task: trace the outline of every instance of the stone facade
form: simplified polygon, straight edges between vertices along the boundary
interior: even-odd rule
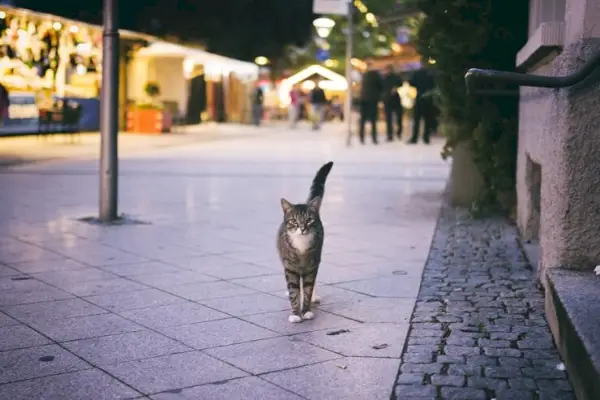
[[[600,263],[600,157],[600,115],[597,111],[600,104],[599,74],[595,73],[583,82],[565,89],[521,88],[517,183],[518,205],[518,226],[525,240],[540,240],[540,276],[544,278],[546,269],[560,267],[579,269],[589,269]],[[600,0],[567,0],[561,13],[560,2],[553,0],[532,0],[531,12],[542,17],[529,19],[539,27],[530,26],[530,40],[516,59],[518,66],[530,73],[539,75],[562,76],[574,73],[600,49]],[[558,40],[563,46],[556,46]]]

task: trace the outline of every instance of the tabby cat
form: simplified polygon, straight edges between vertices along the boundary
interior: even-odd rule
[[[319,213],[324,193],[324,188],[327,177],[334,163],[328,162],[319,169],[312,183],[306,204],[293,204],[282,197],[281,204],[284,215],[284,219],[278,230],[277,247],[279,255],[284,267],[292,313],[288,318],[290,322],[297,323],[315,318],[311,308],[311,300],[316,299],[316,294],[314,288],[321,257],[324,238],[324,230]]]

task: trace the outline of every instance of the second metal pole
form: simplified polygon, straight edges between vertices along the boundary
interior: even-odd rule
[[[103,15],[102,70],[100,127],[101,135],[99,210],[99,219],[103,222],[109,222],[118,219],[118,130],[119,74],[119,36],[117,22],[117,0],[104,0]]]
[[[347,89],[345,107],[345,119],[347,126],[347,145],[350,147],[352,135],[352,100],[353,96],[352,85],[352,67],[351,62],[353,50],[353,13],[354,7],[353,0],[348,0],[348,22],[347,27],[348,31],[347,35],[346,58],[345,72],[347,84]]]

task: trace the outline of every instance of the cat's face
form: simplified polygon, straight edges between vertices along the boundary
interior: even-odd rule
[[[320,226],[319,210],[321,198],[317,198],[306,204],[299,204],[295,205],[284,199],[281,199],[282,207],[284,214],[284,222],[288,233],[295,235],[310,235]]]

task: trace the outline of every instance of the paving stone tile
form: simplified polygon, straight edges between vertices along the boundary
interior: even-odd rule
[[[337,315],[367,323],[405,323],[409,321],[414,307],[414,299],[408,299],[372,298],[349,303],[340,303],[324,305],[320,308]]]
[[[62,344],[68,349],[92,364],[98,366],[102,366],[140,359],[185,352],[191,350],[190,348],[158,333],[147,330],[113,335],[68,342]]]
[[[124,243],[121,242],[112,244],[110,246],[118,248],[129,253],[135,254],[143,257],[155,260],[166,261],[170,260],[174,258],[200,256],[204,254],[204,250],[195,249],[187,247],[169,244],[149,244],[158,240],[164,240],[162,239],[151,239],[147,242],[142,244]]]
[[[457,375],[441,375],[435,374],[431,376],[431,384],[437,386],[461,387],[465,384],[465,377]]]
[[[409,324],[365,324],[365,326],[357,326],[347,330],[350,331],[334,335],[328,335],[336,330],[323,330],[305,333],[293,336],[295,338],[315,345],[322,348],[350,357],[379,357],[400,358],[408,331]]]
[[[60,288],[68,288],[77,283],[81,282],[116,279],[116,275],[109,273],[97,268],[86,267],[88,268],[55,271],[51,271],[33,274],[35,278]]]
[[[205,256],[189,257],[180,257],[166,260],[166,262],[184,270],[192,271],[194,272],[203,273],[210,270],[214,271],[215,269],[222,268],[237,264],[241,264],[239,260],[235,260],[229,257],[218,255],[203,255]],[[205,251],[212,251],[208,247]]]
[[[123,278],[116,278],[116,279],[66,283],[64,285],[60,284],[62,289],[77,296],[81,296],[81,297],[124,292],[146,289],[148,287],[139,283]]]
[[[267,292],[274,292],[284,290],[286,290],[287,286],[283,272],[279,274],[274,274],[262,276],[238,279],[234,279],[230,280],[230,282],[249,288],[256,291]]]
[[[30,274],[41,273],[50,271],[71,270],[81,269],[88,267],[83,263],[65,258],[57,258],[59,259],[13,263],[10,265],[20,272]]]
[[[120,311],[147,308],[176,303],[184,302],[184,299],[156,289],[141,290],[86,297],[85,299],[90,302],[108,310],[115,311]]]
[[[289,311],[266,313],[240,317],[242,319],[284,335],[296,334],[327,329],[330,330],[351,329],[362,325],[358,322],[329,313],[321,311],[317,309],[313,320],[303,321],[302,323],[294,324],[288,322]]]
[[[359,266],[351,267],[344,267],[329,263],[323,262],[320,267],[317,277],[317,282],[327,284],[339,284],[344,282],[348,282],[381,277],[378,273],[367,268],[360,268]]]
[[[50,340],[45,337],[34,330],[24,325],[12,325],[10,326],[0,327],[0,352],[3,351],[49,344]]]
[[[33,323],[44,320],[44,321],[101,314],[107,313],[107,311],[79,298],[68,299],[30,304],[4,307],[3,310],[10,315],[26,323]]]
[[[81,370],[90,368],[90,365],[66,350],[57,345],[48,345],[44,346],[32,347],[24,349],[12,350],[0,353],[0,370],[3,372],[0,375],[0,384],[24,380],[63,373]]]
[[[104,266],[100,267],[103,270],[122,277],[130,277],[139,275],[154,274],[160,274],[177,272],[181,272],[182,270],[174,266],[161,262],[155,261],[145,262],[146,263]]]
[[[304,342],[293,340],[287,337],[281,337],[250,342],[223,347],[214,348],[205,350],[206,353],[212,356],[224,361],[252,374],[259,374],[297,367],[324,361],[341,358],[341,356],[323,349],[314,346]]]
[[[200,303],[234,316],[241,316],[257,314],[276,311],[287,310],[291,308],[289,301],[283,299],[270,294],[260,293],[252,294],[215,299],[205,300],[201,300]]]
[[[398,376],[397,383],[399,385],[419,385],[423,384],[425,378],[425,374],[423,373],[402,373]]]
[[[145,329],[141,326],[114,314],[100,314],[94,315],[53,320],[40,320],[30,322],[31,326],[45,335],[56,341],[61,342],[73,340],[90,338],[126,332],[138,331]]]
[[[10,266],[0,264],[0,277],[9,276],[21,275],[23,273],[22,272],[16,269],[9,267]]]
[[[250,294],[255,294],[257,292],[248,288],[223,281],[217,281],[213,282],[196,283],[172,286],[163,288],[165,291],[184,298],[190,300],[198,301],[219,298]]]
[[[372,278],[372,279],[349,282],[336,284],[335,286],[354,291],[367,295],[375,297],[408,298],[412,299],[417,297],[420,284],[420,279],[410,279],[405,276],[387,276],[389,277]]]
[[[119,250],[115,248],[92,242],[85,246],[78,246],[74,248],[53,249],[58,253],[75,260],[93,266],[103,266],[133,263],[139,263],[149,261],[147,258]]]
[[[0,313],[0,327],[15,325],[16,325],[20,324],[18,323],[20,322],[12,318],[8,315],[1,312]]]
[[[172,272],[152,274],[136,275],[128,278],[132,280],[151,287],[162,289],[166,289],[178,285],[208,282],[215,281],[219,279],[212,277],[197,272],[182,270],[176,272]]]
[[[87,398],[93,393],[93,400],[133,399],[140,396],[141,394],[101,371],[96,369],[90,369],[82,371],[67,373],[8,384],[0,385],[0,398],[14,400],[52,399],[69,400],[79,400]]]
[[[276,332],[271,331],[241,320],[233,318],[177,326],[158,328],[160,332],[187,345],[197,349],[203,349],[240,343],[279,336]]]
[[[263,375],[262,377],[267,380],[302,396],[311,399],[346,399],[357,398],[357,393],[363,399],[386,400],[390,398],[388,383],[393,380],[397,371],[397,361],[389,359],[345,358]]]
[[[522,400],[534,400],[534,393],[531,391],[515,390],[509,389],[498,391],[496,393],[496,400],[513,400],[517,399]],[[555,398],[557,397],[552,397]]]
[[[247,376],[247,373],[218,360],[196,351],[184,353],[168,355],[107,366],[106,371],[145,394],[151,394],[190,387],[215,382],[221,382],[236,378]]]
[[[201,399],[220,400],[229,400],[239,398],[247,399],[274,400],[300,400],[304,398],[272,384],[258,377],[248,377],[244,378],[231,380],[184,389],[180,391],[161,393],[150,397],[154,400],[165,400],[180,399],[197,400]]]
[[[487,396],[484,390],[480,389],[472,388],[460,388],[446,387],[442,387],[441,390],[442,397],[446,400],[486,400]]]
[[[60,255],[37,246],[36,246],[23,243],[17,246],[2,246],[0,249],[0,262],[6,264],[11,265],[14,263],[26,262],[43,261],[55,260],[63,258]]]
[[[437,398],[437,390],[434,386],[418,385],[406,385],[400,384],[394,387],[395,398],[399,400],[431,400]]]
[[[181,325],[227,318],[231,316],[198,304],[190,302],[184,302],[149,308],[131,310],[127,311],[120,311],[119,314],[128,319],[150,328],[156,328]]]
[[[70,298],[75,297],[70,294],[41,282],[34,279],[20,280],[14,280],[9,277],[2,277],[0,280],[0,306],[4,306],[34,303],[55,300]]]
[[[272,275],[274,271],[263,267],[253,265],[249,263],[239,263],[235,264],[220,266],[208,266],[198,269],[198,272],[221,279],[227,280],[231,279],[252,277],[268,275]]]

